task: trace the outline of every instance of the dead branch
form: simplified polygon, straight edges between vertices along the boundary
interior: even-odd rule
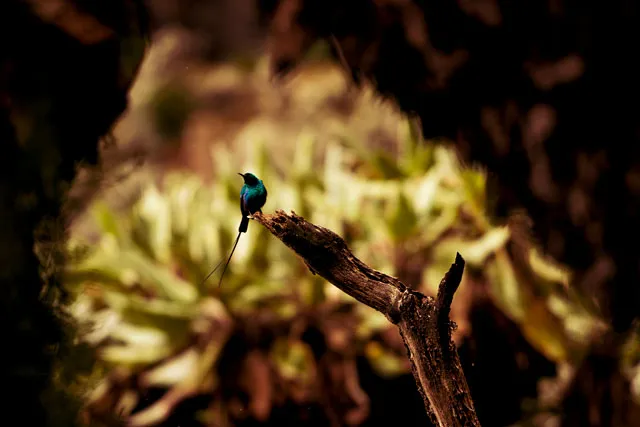
[[[342,238],[330,230],[310,223],[294,213],[289,215],[280,210],[273,214],[256,214],[253,218],[300,256],[313,274],[318,274],[355,299],[381,312],[398,327],[407,349],[415,381],[423,398],[426,409],[434,424],[443,427],[466,426],[480,426],[455,346],[451,340],[451,331],[454,325],[449,320],[450,305],[461,280],[465,262],[459,254],[440,284],[437,299],[432,298],[410,289],[398,280],[370,268],[353,255]]]

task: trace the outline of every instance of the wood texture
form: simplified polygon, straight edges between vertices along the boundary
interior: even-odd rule
[[[277,210],[275,214],[255,214],[253,218],[300,256],[312,273],[319,275],[355,299],[385,314],[390,321],[397,325],[406,346],[414,378],[433,424],[444,427],[465,426],[480,426],[466,380],[454,345],[451,339],[451,331],[454,325],[449,319],[450,305],[461,280],[465,262],[459,254],[448,272],[442,280],[436,299],[412,290],[397,279],[370,268],[352,253],[343,239],[331,230],[312,224],[294,213],[288,214]]]

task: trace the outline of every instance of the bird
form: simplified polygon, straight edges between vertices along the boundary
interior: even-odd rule
[[[266,202],[268,193],[263,181],[253,174],[248,173],[237,173],[243,177],[244,183],[240,192],[240,207],[242,218],[238,230],[238,234],[230,254],[224,267],[218,285],[220,286],[229,263],[242,233],[246,233],[248,229],[249,221],[256,212],[262,213],[261,209]],[[217,270],[222,260],[209,274],[205,279],[205,281]]]

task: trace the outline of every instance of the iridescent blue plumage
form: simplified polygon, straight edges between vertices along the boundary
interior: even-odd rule
[[[254,175],[250,173],[240,174],[244,180],[244,184],[240,192],[240,208],[242,215],[241,223],[238,230],[239,232],[220,278],[219,285],[220,286],[222,279],[242,233],[246,232],[248,228],[249,220],[255,212],[260,212],[266,202],[267,196],[267,191],[262,181]],[[205,281],[216,271],[220,264],[220,262],[207,277]]]
[[[246,232],[248,225],[250,216],[257,212],[261,212],[261,208],[266,203],[267,195],[267,191],[262,181],[254,175],[250,173],[240,174],[239,175],[243,176],[244,184],[240,192],[240,208],[243,217],[239,229],[240,233]]]

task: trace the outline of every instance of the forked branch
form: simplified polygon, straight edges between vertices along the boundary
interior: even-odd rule
[[[397,279],[374,270],[355,257],[342,238],[330,230],[310,223],[294,213],[288,214],[277,210],[274,214],[256,214],[253,218],[301,257],[312,273],[319,275],[355,299],[385,314],[390,321],[397,325],[406,346],[414,377],[427,411],[435,425],[443,427],[466,426],[480,426],[466,380],[454,345],[451,339],[452,323],[449,319],[450,305],[461,280],[464,268],[464,261],[458,253],[455,262],[440,283],[436,300],[410,289]]]

